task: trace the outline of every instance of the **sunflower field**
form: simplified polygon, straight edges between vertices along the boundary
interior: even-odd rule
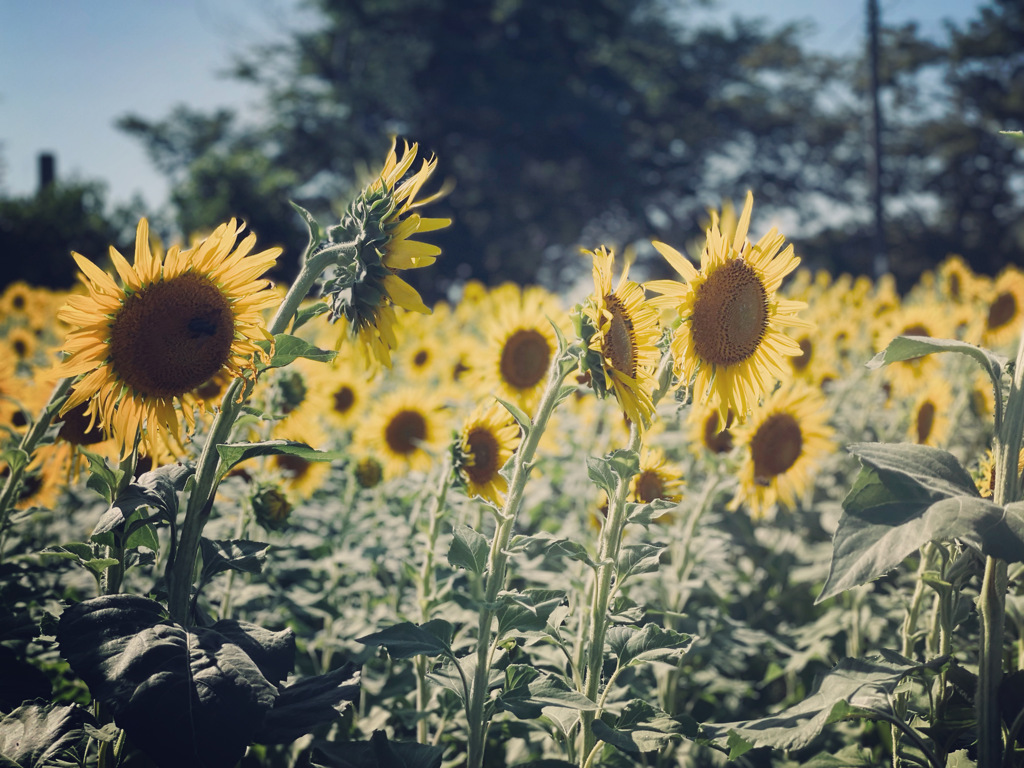
[[[294,284],[274,285],[263,276],[280,256],[233,219],[193,242],[163,247],[139,221],[134,255],[73,254],[81,286],[61,293],[15,282],[0,296],[0,422],[3,426],[0,556],[0,766],[381,767],[855,766],[1004,767],[1024,764],[1024,364],[1017,350],[1024,322],[1024,271],[981,276],[952,254],[901,296],[893,281],[807,271],[781,232],[751,232],[754,195],[714,212],[692,243],[656,243],[640,256],[597,243],[580,254],[594,279],[572,299],[535,286],[466,284],[457,300],[427,306],[401,273],[443,266],[429,233],[458,223],[420,213],[447,190],[433,178],[438,162],[396,142],[379,172],[336,220],[325,224],[297,206],[310,239]],[[656,260],[670,278],[636,282],[645,261]]]

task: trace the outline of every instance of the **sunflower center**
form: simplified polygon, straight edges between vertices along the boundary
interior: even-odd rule
[[[372,488],[378,485],[383,478],[383,469],[380,463],[375,459],[367,457],[360,460],[357,464],[355,470],[356,479],[362,488]]]
[[[604,337],[602,345],[602,354],[608,360],[617,371],[632,378],[636,378],[637,358],[635,336],[633,329],[633,322],[620,299],[615,294],[608,294],[603,298],[611,317],[608,330]]]
[[[801,350],[801,354],[790,358],[791,365],[796,371],[801,372],[805,370],[808,366],[812,357],[813,351],[813,343],[809,338],[805,337],[800,339],[798,343]]]
[[[340,414],[346,414],[353,406],[355,402],[355,393],[353,389],[347,385],[343,385],[333,392],[333,407],[336,412]]]
[[[23,339],[16,339],[12,344],[13,350],[16,356],[19,360],[24,360],[28,353],[28,346]]]
[[[749,359],[758,349],[768,327],[768,299],[765,287],[756,271],[742,259],[732,259],[714,271],[698,289],[691,322],[694,350],[701,359],[713,365],[734,365]]]
[[[776,413],[768,417],[758,428],[750,443],[753,460],[755,481],[765,483],[790,469],[801,455],[803,441],[800,426],[794,417],[787,413]]]
[[[421,368],[428,362],[429,354],[426,350],[420,350],[414,355],[412,363],[415,368]]]
[[[91,418],[87,413],[88,403],[82,403],[73,408],[63,417],[58,434],[59,439],[71,444],[80,446],[91,445],[101,442],[105,439],[102,429],[95,425],[90,429]]]
[[[423,415],[416,410],[406,409],[398,412],[391,418],[385,429],[385,440],[390,450],[397,454],[406,456],[416,451],[421,443],[427,436],[427,422]]]
[[[536,386],[546,374],[551,358],[551,349],[547,339],[542,333],[534,329],[527,328],[517,330],[509,336],[503,347],[500,362],[500,372],[503,380],[517,390],[529,390]]]
[[[155,283],[126,298],[122,307],[111,323],[109,353],[112,368],[117,377],[140,394],[150,397],[179,397],[208,381],[229,361],[234,334],[234,316],[230,302],[213,282],[202,276],[187,273],[166,281]]]
[[[935,406],[930,400],[923,403],[917,410],[916,419],[917,441],[920,444],[925,444],[933,428],[936,410]]]
[[[663,479],[657,471],[653,470],[645,470],[638,475],[635,482],[635,496],[638,502],[643,503],[649,503],[666,497],[665,485]]]
[[[728,423],[725,429],[719,429],[719,415],[716,410],[708,416],[704,423],[704,442],[707,448],[714,453],[719,454],[731,451],[733,444],[732,434],[728,431]],[[729,414],[729,423],[731,423],[732,413],[730,409]]]
[[[492,431],[481,425],[470,430],[466,438],[469,453],[473,461],[472,465],[466,466],[464,470],[472,482],[479,485],[488,483],[492,480],[498,469],[498,461],[500,446]]]
[[[990,304],[987,321],[987,325],[990,330],[998,329],[1005,325],[1015,317],[1017,310],[1017,303],[1013,294],[1005,291],[998,295],[994,301]]]
[[[951,298],[955,300],[959,300],[961,296],[961,283],[960,276],[955,273],[950,273],[948,281],[948,290]]]

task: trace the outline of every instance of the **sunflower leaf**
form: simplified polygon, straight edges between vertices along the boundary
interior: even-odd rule
[[[843,511],[833,538],[833,554],[828,577],[816,602],[822,601],[853,587],[870,582],[894,569],[927,542],[958,540],[982,553],[1011,562],[1024,562],[1024,504],[1016,503],[1003,508],[978,496],[972,483],[967,496],[959,473],[963,471],[953,458],[931,465],[931,469],[944,468],[943,478],[921,473],[923,463],[914,461],[914,454],[922,455],[920,451],[904,452],[905,465],[898,471],[884,466],[877,451],[872,451],[874,464],[861,455],[864,466],[843,503]],[[932,449],[934,455],[943,453]]]
[[[851,717],[874,719],[881,713],[896,717],[892,709],[892,695],[898,685],[909,675],[937,670],[947,662],[944,656],[923,665],[884,649],[877,656],[844,659],[823,677],[817,691],[805,700],[774,715],[762,719],[701,726],[701,735],[731,750],[730,758],[734,758],[753,747],[771,747],[777,749],[800,749],[811,743],[827,724]]]
[[[1002,373],[1007,363],[1006,357],[969,343],[953,339],[939,339],[923,336],[908,336],[896,336],[882,352],[875,355],[866,365],[871,369],[877,369],[888,364],[912,359],[936,352],[954,352],[969,356],[979,363],[992,381],[996,403],[1001,404]]]
[[[323,240],[323,232],[319,224],[313,215],[302,206],[293,201],[289,200],[289,204],[300,216],[306,224],[309,235],[309,244],[306,251],[308,251]]]
[[[696,735],[697,731],[696,724],[691,721],[684,723],[674,719],[667,713],[639,699],[634,699],[626,705],[612,727],[601,719],[596,719],[592,725],[593,732],[600,739],[622,751],[633,754],[650,752],[661,749],[669,743],[681,741],[684,733]]]
[[[18,768],[34,768],[59,764],[58,759],[84,739],[86,725],[95,726],[95,722],[90,714],[78,705],[60,706],[49,704],[29,703],[18,707],[0,719],[0,765]]]
[[[677,509],[681,503],[667,499],[655,499],[654,501],[643,503],[627,502],[625,509],[627,522],[647,525],[665,517],[667,510]]]
[[[486,568],[490,549],[489,541],[485,537],[468,526],[459,524],[454,527],[452,541],[448,553],[448,563],[455,568],[464,568],[478,575],[483,574]]]
[[[571,709],[577,711],[594,711],[597,705],[590,699],[572,688],[561,678],[540,671],[531,666],[519,664],[513,664],[506,668],[503,690],[496,702],[499,711],[508,711],[522,719],[535,719],[541,717],[544,707],[550,706]]]
[[[202,538],[200,543],[203,560],[203,565],[200,580],[204,583],[208,582],[214,575],[229,570],[245,573],[257,574],[261,572],[266,559],[266,555],[270,545],[265,543],[246,540],[213,540]]]
[[[553,611],[565,601],[565,592],[556,590],[530,589],[521,592],[515,591],[505,592],[499,595],[495,612],[498,622],[498,638],[512,633],[544,630]]]
[[[330,362],[337,356],[337,352],[332,350],[324,350],[299,337],[284,333],[274,335],[273,354],[269,362],[257,366],[260,371],[287,366],[297,359],[301,358],[321,362]],[[269,341],[260,339],[255,344],[269,354],[272,346]]]
[[[660,567],[660,555],[667,546],[663,544],[640,543],[642,544],[628,545],[623,547],[617,562],[618,584],[631,576],[654,572]]]
[[[523,430],[523,442],[526,443],[526,437],[529,435],[532,428],[532,422],[530,418],[524,411],[514,404],[496,396],[495,399],[504,407],[520,426]]]
[[[383,645],[393,659],[404,659],[419,655],[452,657],[451,642],[455,628],[448,622],[437,618],[421,625],[405,622],[393,625],[377,632],[356,639],[356,641],[368,645]]]
[[[71,606],[61,615],[56,634],[61,653],[74,671],[87,684],[94,698],[105,705],[129,738],[161,768],[196,764],[196,756],[201,754],[205,766],[233,766],[242,758],[279,693],[245,650],[216,628],[185,627],[168,620],[160,603],[135,595],[120,594],[100,597]]]
[[[217,449],[222,461],[218,474],[218,479],[222,478],[231,468],[248,459],[261,456],[274,455],[291,455],[309,461],[332,461],[344,459],[349,455],[343,451],[317,451],[305,443],[280,439],[253,443],[229,443],[217,445]]]
[[[646,662],[659,661],[674,663],[687,651],[692,640],[690,635],[662,628],[650,622],[641,629],[627,626],[613,627],[608,630],[607,641],[612,651],[618,659],[620,668]]]
[[[321,300],[302,309],[297,312],[292,324],[291,328],[293,332],[314,318],[322,314],[329,312],[329,306]]]
[[[440,768],[445,748],[412,742],[390,742],[384,732],[378,730],[373,733],[368,742],[329,742],[321,740],[314,741],[310,765],[316,768]]]

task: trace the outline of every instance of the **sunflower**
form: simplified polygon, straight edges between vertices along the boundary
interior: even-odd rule
[[[649,427],[654,409],[652,394],[656,384],[654,377],[660,355],[656,345],[660,334],[657,310],[645,301],[644,291],[640,285],[628,279],[628,262],[624,267],[617,285],[612,287],[614,254],[603,246],[595,251],[583,252],[592,256],[595,293],[582,304],[582,314],[588,320],[589,348],[600,355],[600,371],[592,367],[590,375],[604,378],[599,393],[612,389],[627,418],[641,430]]]
[[[937,287],[942,298],[959,304],[972,302],[978,294],[978,290],[983,290],[984,281],[975,274],[963,257],[957,254],[949,254],[936,269],[937,281]]]
[[[507,491],[507,479],[498,472],[513,454],[519,442],[520,432],[518,425],[512,420],[508,412],[497,404],[486,406],[482,404],[476,407],[463,426],[455,447],[458,474],[469,496],[481,498],[499,507],[504,503],[504,497]]]
[[[440,253],[440,247],[410,238],[415,235],[447,227],[452,221],[446,218],[425,218],[412,211],[442,197],[448,192],[447,186],[422,200],[416,197],[436,168],[436,158],[424,160],[418,170],[407,176],[416,159],[419,145],[406,143],[399,158],[394,138],[383,168],[348,207],[339,224],[328,231],[330,242],[357,242],[359,264],[326,282],[325,289],[333,320],[345,317],[350,337],[357,339],[368,360],[373,359],[386,366],[391,365],[391,352],[397,347],[395,306],[425,314],[431,313],[415,289],[398,275],[397,271],[430,266]]]
[[[986,347],[997,349],[1016,341],[1021,333],[1021,319],[1024,314],[1024,272],[1010,265],[999,274],[985,296],[983,329],[981,342]]]
[[[908,436],[910,440],[919,444],[937,447],[944,445],[952,427],[951,410],[955,399],[949,390],[945,379],[932,379],[914,399],[911,409]]]
[[[191,392],[225,369],[237,377],[255,366],[255,356],[264,354],[255,342],[269,337],[259,312],[276,299],[259,276],[272,266],[282,249],[274,248],[251,255],[256,235],[250,234],[236,246],[236,239],[243,229],[233,220],[218,227],[206,240],[185,251],[173,246],[161,260],[150,252],[148,222],[142,218],[137,229],[134,266],[112,247],[109,252],[123,285],[80,254],[72,254],[82,273],[88,296],[70,296],[58,316],[72,326],[63,348],[68,355],[58,368],[61,376],[83,376],[62,408],[61,415],[87,402],[87,414],[115,439],[122,458],[130,452],[140,432],[142,450],[159,454],[158,446],[181,441],[177,404],[190,432],[195,426],[194,408],[200,402]]]
[[[413,471],[427,471],[433,463],[435,453],[443,447],[447,434],[447,420],[442,409],[443,397],[435,390],[426,392],[419,388],[409,387],[394,391],[379,398],[364,420],[355,430],[355,452],[375,457],[383,468],[385,476],[389,479]]]
[[[811,485],[813,471],[818,461],[833,449],[832,430],[827,423],[826,400],[821,393],[800,382],[795,382],[774,392],[745,425],[737,428],[737,439],[744,448],[739,480],[739,492],[729,507],[734,510],[744,503],[748,506],[754,519],[764,518],[776,503],[792,509],[798,497]]]
[[[657,500],[666,500],[676,502],[682,500],[682,489],[685,483],[682,477],[682,471],[677,467],[670,464],[665,454],[661,449],[653,447],[644,447],[639,458],[639,472],[631,480],[630,499],[638,503],[650,503]]]
[[[925,303],[909,304],[886,314],[880,319],[875,344],[877,351],[884,350],[896,336],[918,336],[941,339],[950,338],[955,332],[952,321],[953,317],[946,306],[935,301]],[[892,391],[897,395],[913,395],[942,371],[943,361],[941,355],[931,354],[892,363],[882,367],[883,375],[892,386]]]
[[[695,406],[690,410],[688,419],[690,439],[690,444],[694,449],[694,453],[700,456],[704,451],[716,455],[730,453],[735,443],[734,436],[734,418],[731,410],[727,412],[724,424],[717,407]]]
[[[753,246],[746,238],[753,204],[753,194],[749,192],[733,238],[723,235],[717,216],[713,213],[699,272],[680,252],[661,242],[652,243],[683,278],[683,283],[661,279],[647,284],[647,288],[662,295],[651,300],[656,306],[674,309],[682,321],[675,331],[671,345],[677,375],[687,383],[695,378],[695,396],[699,401],[715,403],[724,418],[730,407],[741,422],[765,392],[771,389],[775,379],[786,379],[781,358],[802,354],[798,345],[780,330],[784,327],[807,327],[808,323],[795,315],[805,304],[776,296],[782,280],[800,264],[791,244],[779,253],[785,238],[773,228]]]
[[[529,412],[533,409],[544,387],[550,366],[557,353],[558,341],[549,318],[557,322],[566,315],[558,302],[545,294],[525,292],[516,287],[510,291],[496,291],[489,301],[481,303],[478,309],[478,323],[482,321],[482,330],[485,340],[477,354],[472,371],[472,388],[482,396],[492,394],[514,403]]]

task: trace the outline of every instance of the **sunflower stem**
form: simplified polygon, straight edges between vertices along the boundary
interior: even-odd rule
[[[590,622],[587,640],[586,665],[583,694],[593,701],[599,701],[599,692],[604,660],[604,646],[613,574],[616,568],[625,524],[625,503],[632,477],[620,476],[616,485],[613,496],[609,499],[608,515],[601,532],[595,576],[595,585],[589,618]],[[590,727],[600,713],[600,704],[596,711],[581,712],[580,726],[583,742],[580,752],[582,768],[587,762],[596,744],[596,739]],[[634,422],[630,427],[629,452],[639,452],[642,442],[642,432]]]
[[[978,684],[975,703],[978,723],[978,764],[982,766],[997,766],[1001,762],[1003,750],[1001,721],[998,702],[998,692],[1002,677],[1002,650],[1007,582],[1007,562],[988,555],[986,562],[978,603],[980,621]],[[996,473],[992,499],[996,505],[1003,506],[1019,498],[1019,457],[1024,420],[1024,338],[1021,338],[1003,420],[995,441]]]
[[[485,712],[489,673],[495,644],[492,640],[492,627],[497,596],[506,583],[508,556],[507,548],[522,501],[524,489],[531,470],[537,446],[558,401],[562,383],[571,370],[575,367],[575,358],[560,346],[559,353],[552,363],[545,388],[536,413],[527,432],[513,456],[512,473],[504,505],[498,516],[497,526],[491,542],[485,579],[484,598],[480,607],[477,642],[477,662],[466,707],[469,730],[467,768],[479,768],[483,765],[484,747],[489,717]]]
[[[237,377],[228,387],[222,399],[220,409],[212,425],[197,466],[195,485],[189,495],[187,508],[174,561],[169,563],[168,584],[168,609],[172,619],[185,626],[190,623],[190,595],[202,532],[212,513],[214,495],[219,481],[220,456],[217,447],[226,441],[248,395],[242,389],[247,380]],[[355,243],[334,247],[329,251],[314,253],[319,244],[311,240],[304,255],[301,271],[283,299],[268,328],[270,337],[285,331],[302,303],[323,271],[332,264],[344,258],[354,258],[358,253]]]
[[[8,521],[10,513],[16,502],[16,496],[24,472],[31,461],[33,452],[51,424],[54,416],[67,398],[75,378],[69,377],[58,382],[38,418],[26,432],[19,443],[17,451],[24,453],[23,461],[8,462],[10,470],[0,494],[0,563],[2,561]]]

